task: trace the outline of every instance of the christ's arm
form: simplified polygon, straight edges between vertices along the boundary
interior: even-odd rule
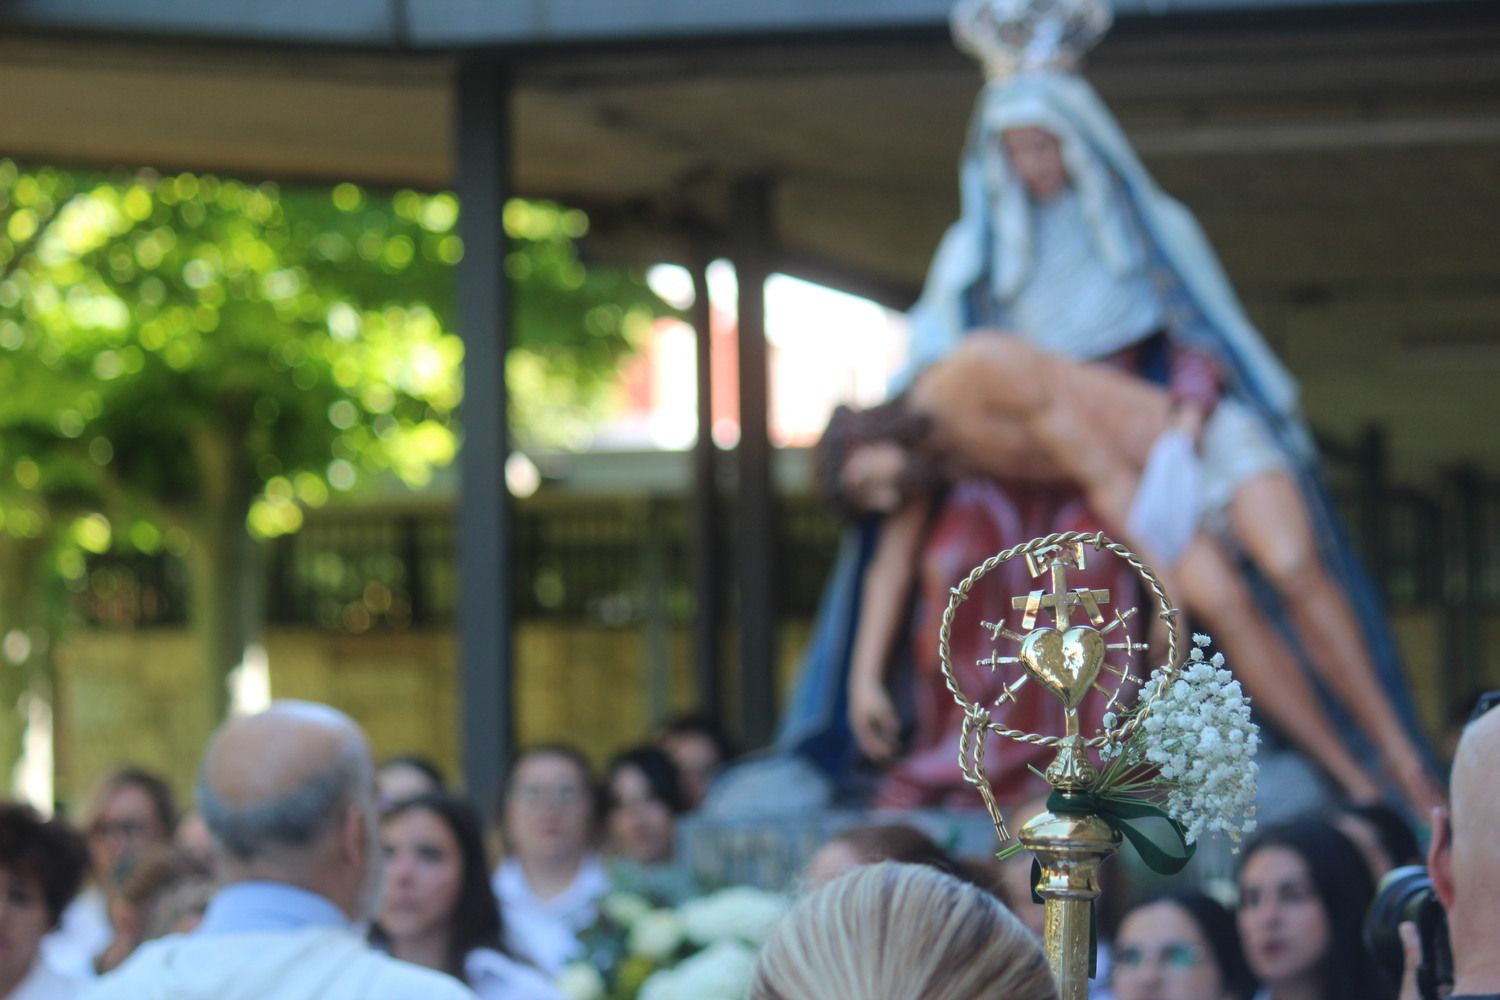
[[[886,667],[909,604],[917,563],[930,508],[929,498],[918,496],[883,521],[872,559],[865,571],[849,679],[849,715],[851,727],[861,750],[873,760],[886,760],[899,751],[899,718],[886,685]]]

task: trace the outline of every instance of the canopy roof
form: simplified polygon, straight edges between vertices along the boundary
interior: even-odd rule
[[[379,185],[445,186],[454,175],[453,79],[461,57],[481,52],[507,63],[514,77],[514,176],[520,192],[579,204],[593,214],[595,252],[647,261],[715,247],[729,236],[729,185],[750,175],[770,179],[776,267],[906,305],[914,295],[940,232],[956,214],[955,163],[980,75],[946,37],[947,0],[774,0],[731,4],[698,0],[540,0],[524,4],[463,0],[354,0],[341,4],[183,0],[108,6],[83,0],[12,0],[0,9],[0,91],[10,98],[0,122],[0,153],[56,163],[190,168],[290,180],[351,179]],[[1376,419],[1393,427],[1398,471],[1419,473],[1462,458],[1500,466],[1500,446],[1461,433],[1477,415],[1435,411],[1431,398],[1468,398],[1487,412],[1500,406],[1486,387],[1500,361],[1500,242],[1492,238],[1500,207],[1500,12],[1490,3],[1298,3],[1136,0],[1095,54],[1089,73],[1162,184],[1196,211],[1257,318],[1305,384],[1314,422],[1338,435]]]
[[[530,46],[605,41],[633,42],[774,34],[781,35],[931,27],[945,23],[952,0],[651,0],[529,0],[525,3],[496,3],[486,0],[340,0],[318,4],[283,0],[158,0],[147,3],[101,5],[93,0],[11,0],[1,23],[31,30],[80,31],[285,44],[341,46],[403,50]],[[1375,7],[1421,4],[1434,7],[1438,0],[1115,0],[1113,9],[1122,14],[1169,14]]]

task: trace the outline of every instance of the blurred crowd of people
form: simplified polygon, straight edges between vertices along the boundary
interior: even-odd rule
[[[477,805],[451,789],[439,765],[420,756],[402,755],[372,767],[370,871],[380,871],[378,899],[356,898],[341,922],[363,928],[373,949],[461,980],[480,997],[549,1000],[560,997],[551,980],[578,951],[577,934],[596,918],[596,901],[609,888],[624,888],[670,905],[702,891],[685,868],[673,864],[675,818],[698,805],[730,750],[714,725],[686,716],[663,727],[654,742],[623,751],[610,762],[599,785],[584,755],[565,745],[535,746],[514,758],[488,828]],[[144,996],[130,989],[110,991],[111,977],[145,942],[197,932],[224,886],[273,882],[306,885],[302,862],[265,873],[262,853],[277,861],[288,845],[303,850],[323,835],[318,819],[277,814],[344,798],[358,802],[358,788],[332,789],[338,782],[289,760],[290,774],[277,774],[261,733],[231,763],[253,773],[228,777],[254,795],[269,795],[270,813],[235,816],[222,800],[204,815],[215,784],[212,767],[219,734],[205,759],[196,808],[182,813],[166,780],[144,769],[125,766],[103,778],[73,820],[45,819],[26,804],[0,804],[0,997],[31,1000],[75,997],[92,988],[106,996]],[[312,725],[357,730],[351,721],[314,705]],[[203,990],[172,996],[223,996],[207,984]],[[310,789],[294,787],[309,778],[324,780]]]
[[[700,804],[730,751],[712,724],[687,718],[611,760],[598,782],[585,756],[565,744],[532,746],[513,759],[490,825],[431,761],[404,755],[375,766],[358,725],[328,706],[287,702],[222,726],[204,756],[193,811],[180,815],[167,783],[147,771],[126,767],[104,778],[73,825],[10,801],[0,809],[0,997],[39,1000],[74,997],[478,997],[558,1000],[557,974],[584,951],[579,937],[596,919],[605,892],[625,890],[667,906],[695,897],[704,889],[675,857],[677,819]],[[1394,867],[1422,862],[1417,837],[1398,812],[1379,806],[1348,806],[1266,827],[1244,846],[1230,895],[1184,885],[1142,889],[1115,863],[1100,904],[1100,997],[1131,1000],[1394,1000],[1398,990],[1369,950],[1361,931],[1379,879]],[[1030,861],[952,858],[933,838],[898,818],[844,829],[814,853],[796,890],[801,899],[763,948],[750,996],[758,998],[1056,996],[1040,947],[1043,908],[1032,901]],[[1456,820],[1435,813],[1433,875],[1445,907],[1467,898],[1468,940],[1497,926],[1478,893],[1500,881],[1493,827],[1500,712],[1469,726],[1454,775]],[[1454,931],[1461,981],[1464,931]],[[1470,944],[1469,972],[1481,969]]]

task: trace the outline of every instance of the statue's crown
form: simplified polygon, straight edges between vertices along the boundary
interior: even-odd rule
[[[980,60],[989,79],[1003,78],[1026,69],[1075,69],[1083,54],[1101,38],[1112,24],[1113,14],[1109,0],[957,0],[949,19],[957,47]]]

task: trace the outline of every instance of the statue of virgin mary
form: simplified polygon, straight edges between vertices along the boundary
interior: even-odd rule
[[[1354,558],[1319,479],[1311,436],[1300,416],[1296,384],[1251,324],[1190,212],[1158,189],[1105,105],[1072,66],[1110,21],[1105,0],[962,0],[953,15],[960,45],[982,58],[990,76],[977,102],[960,168],[962,216],[944,235],[911,318],[911,363],[895,388],[907,386],[977,331],[1014,337],[1071,363],[1109,366],[1159,387],[1171,396],[1173,418],[1142,468],[1127,526],[1096,522],[1170,567],[1202,532],[1214,537],[1258,600],[1260,621],[1229,624],[1278,642],[1290,635],[1290,653],[1325,697],[1329,725],[1350,748],[1342,760],[1380,760],[1384,774],[1359,775],[1346,766],[1338,781],[1353,798],[1374,798],[1384,782],[1419,812],[1440,797],[1423,751],[1396,652],[1373,589]],[[851,737],[849,664],[856,651],[860,609],[887,582],[869,575],[881,524],[868,519],[851,528],[828,588],[799,683],[778,740],[840,775],[857,755]],[[953,484],[934,514],[918,578],[933,566],[963,563],[953,580],[994,551],[954,551],[962,537],[1008,546],[1040,533],[1090,523],[1063,483],[1038,491],[1022,470],[986,468],[991,483]],[[930,802],[945,801],[944,782],[957,776],[956,746],[922,720],[922,656],[932,637],[921,634],[914,645],[900,639],[878,654],[898,674],[909,652],[915,684],[898,702],[918,705],[909,746],[929,748],[934,763],[897,762],[892,771],[936,783]],[[927,623],[920,585],[910,622]],[[924,804],[922,794],[904,794],[886,804]],[[1187,596],[1208,600],[1214,588],[1205,582]],[[857,694],[852,735],[863,735]]]

